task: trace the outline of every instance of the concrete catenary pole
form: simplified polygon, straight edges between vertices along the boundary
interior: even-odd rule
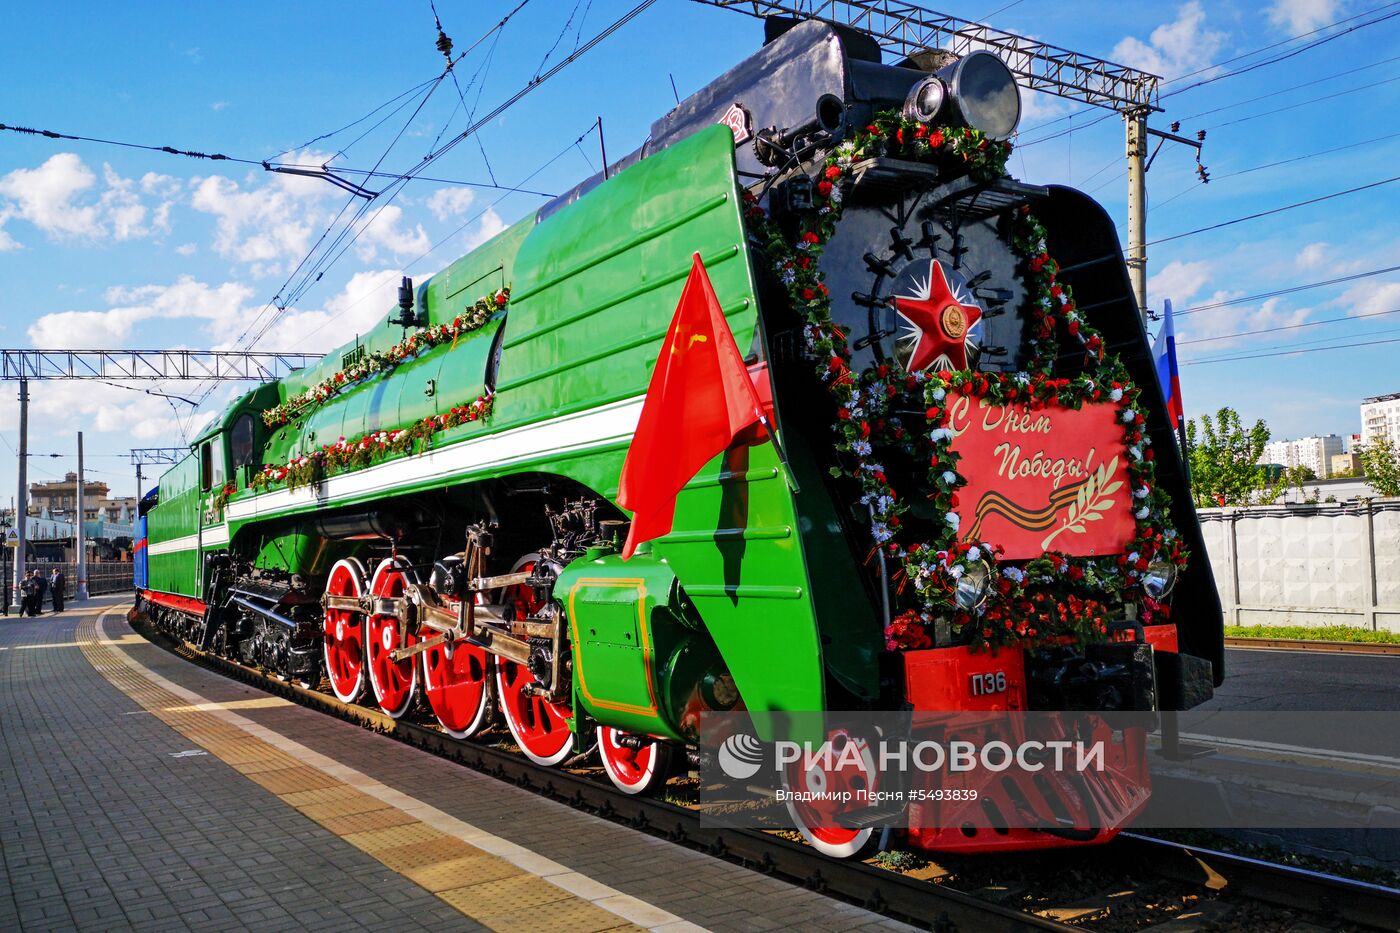
[[[1147,207],[1145,182],[1147,147],[1147,110],[1140,108],[1127,111],[1124,115],[1126,123],[1126,152],[1128,164],[1128,238],[1127,263],[1130,280],[1139,313],[1143,320],[1147,321],[1147,262],[1145,232]]]
[[[28,388],[27,379],[20,378],[19,383],[19,400],[20,404],[19,425],[18,488],[15,506],[15,525],[17,533],[17,545],[15,549],[14,578],[14,608],[18,613],[23,611],[23,586],[27,540],[27,468],[28,446],[27,442]]]
[[[84,466],[83,433],[79,431],[77,437],[78,464],[76,489],[77,507],[76,542],[77,551],[75,600],[84,600],[88,599],[88,589],[86,567],[86,548],[84,522],[85,515]]]

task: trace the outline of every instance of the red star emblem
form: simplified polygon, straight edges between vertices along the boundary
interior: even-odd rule
[[[931,259],[928,280],[915,286],[915,291],[924,293],[907,296],[897,296],[892,300],[895,310],[906,326],[898,339],[900,350],[908,350],[906,369],[911,372],[932,368],[957,370],[968,368],[968,334],[982,316],[982,310],[972,299],[965,288],[952,289],[942,264]]]

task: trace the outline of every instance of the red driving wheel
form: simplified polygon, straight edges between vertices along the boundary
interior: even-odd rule
[[[830,756],[804,753],[799,760],[789,765],[783,776],[784,787],[794,792],[786,801],[789,815],[806,841],[823,854],[836,858],[848,858],[856,855],[870,842],[873,828],[856,829],[840,826],[839,819],[842,814],[867,809],[871,804],[857,795],[875,788],[877,771],[867,742],[841,729],[833,729],[828,734]],[[843,754],[848,743],[856,743],[858,763],[849,762],[849,753]],[[842,792],[849,792],[848,802],[841,802]]]
[[[641,794],[651,792],[666,782],[671,748],[664,742],[631,735],[607,725],[597,729],[599,754],[606,772],[616,787],[627,794]]]
[[[423,689],[429,705],[442,729],[454,738],[468,738],[480,731],[489,722],[488,682],[491,672],[491,656],[481,648],[459,640],[450,640],[422,652]]]
[[[391,653],[399,647],[413,644],[417,639],[412,633],[404,632],[396,616],[375,614],[368,617],[364,625],[364,641],[371,685],[374,695],[382,710],[392,718],[399,718],[409,709],[417,686],[417,664],[413,658],[394,661]],[[371,592],[375,597],[392,598],[403,596],[407,582],[415,582],[413,569],[404,559],[396,557],[383,560],[376,570],[371,585]]]
[[[325,612],[323,636],[323,650],[326,669],[333,692],[342,702],[354,702],[362,693],[364,685],[364,668],[363,629],[358,613],[346,609],[328,608]],[[351,558],[338,561],[333,565],[326,584],[326,595],[356,598],[362,596],[366,587],[364,566],[358,560]]]

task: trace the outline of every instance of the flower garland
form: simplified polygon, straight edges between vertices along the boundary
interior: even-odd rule
[[[212,499],[210,505],[211,510],[215,516],[222,516],[226,506],[233,495],[237,490],[237,486],[232,483],[224,485],[215,495]]]
[[[496,293],[480,298],[455,317],[452,322],[422,329],[386,350],[370,352],[298,396],[264,411],[262,417],[265,425],[270,429],[288,423],[328,400],[341,391],[378,373],[391,370],[419,353],[448,342],[454,343],[461,335],[480,329],[493,315],[507,306],[511,288],[507,286]]]
[[[976,179],[1002,176],[1010,144],[989,142],[970,130],[919,125],[887,112],[829,154],[814,186],[814,209],[799,216],[795,241],[790,243],[749,191],[744,192],[751,241],[769,258],[794,307],[805,318],[804,341],[837,405],[837,450],[841,463],[831,473],[856,480],[869,513],[873,543],[898,564],[899,590],[911,586],[919,605],[894,618],[885,633],[889,650],[930,647],[929,626],[943,618],[974,647],[1069,636],[1085,641],[1107,638],[1108,609],[1098,597],[1117,596],[1125,600],[1152,559],[1160,555],[1184,565],[1187,553],[1166,518],[1169,503],[1153,482],[1153,457],[1136,404],[1138,395],[1119,359],[1105,361],[1103,339],[1078,312],[1068,285],[1057,281],[1059,267],[1045,250],[1046,231],[1024,205],[1016,214],[1011,244],[1023,261],[1032,326],[1030,371],[1016,374],[898,372],[886,363],[853,372],[846,334],[831,320],[831,299],[818,262],[841,217],[842,185],[857,162],[880,154],[936,163],[957,162]],[[1114,558],[1075,558],[1052,551],[1019,566],[1001,566],[1000,549],[981,541],[958,541],[957,489],[966,482],[958,472],[945,401],[950,390],[998,404],[1081,407],[1087,403],[1119,404],[1135,508],[1136,534],[1129,552]],[[904,544],[899,540],[909,507],[893,487],[878,452],[927,464],[929,499],[943,519],[934,541]],[[955,597],[960,578],[984,562],[995,576],[988,602],[974,613],[959,609]],[[1079,342],[1092,371],[1071,379],[1053,378],[1061,330]],[[895,411],[924,406],[926,425],[906,425]],[[1093,595],[1058,598],[1039,588],[1049,585],[1075,588]],[[1151,609],[1164,617],[1167,608],[1155,603]]]
[[[268,465],[251,477],[248,488],[260,492],[283,482],[289,490],[318,485],[325,477],[364,468],[394,455],[413,452],[415,441],[422,441],[421,450],[431,445],[432,439],[437,433],[471,422],[489,419],[493,409],[494,395],[487,394],[469,403],[454,407],[444,414],[426,417],[400,430],[371,432],[353,439],[339,438],[337,442],[293,459],[282,465]]]

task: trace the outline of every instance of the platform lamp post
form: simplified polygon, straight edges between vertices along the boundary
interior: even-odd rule
[[[79,431],[77,438],[77,446],[78,458],[76,488],[77,510],[76,537],[77,552],[76,559],[76,585],[74,599],[78,601],[89,599],[86,566],[84,471],[83,433]]]
[[[19,446],[17,470],[18,476],[18,490],[14,513],[15,533],[14,542],[13,597],[14,601],[12,607],[17,614],[23,615],[23,587],[25,568],[27,523],[25,516],[27,511],[28,409],[29,392],[27,378],[19,378]],[[6,544],[10,544],[8,533]]]
[[[3,580],[3,597],[0,601],[0,615],[9,616],[9,601],[11,589],[11,581],[8,574],[10,560],[9,553],[18,544],[16,532],[8,520],[0,521],[0,533],[4,536],[3,545],[0,549],[0,580]]]

